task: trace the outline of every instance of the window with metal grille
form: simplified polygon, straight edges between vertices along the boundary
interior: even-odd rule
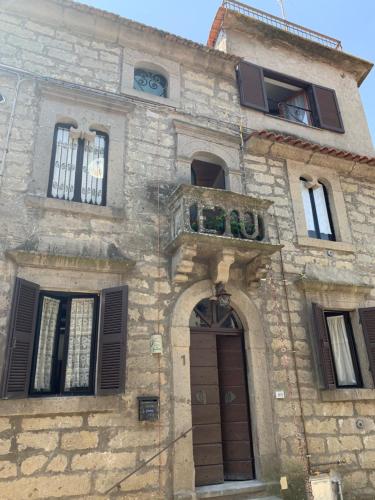
[[[166,98],[168,95],[168,79],[161,74],[148,69],[142,68],[136,68],[134,71],[134,89],[157,96]]]
[[[326,240],[336,241],[334,232],[331,213],[329,203],[329,197],[326,187],[320,181],[313,185],[311,185],[305,178],[301,177],[300,179],[302,196],[304,208],[306,223],[309,237]]]
[[[68,124],[57,124],[55,127],[48,192],[48,197],[97,205],[106,205],[106,189],[108,154],[108,135],[102,132],[93,130],[90,138],[77,138],[74,127]]]

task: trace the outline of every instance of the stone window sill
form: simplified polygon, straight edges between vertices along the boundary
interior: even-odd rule
[[[164,97],[158,96],[144,92],[131,88],[123,88],[122,91],[123,94],[138,98],[140,100],[159,104],[175,108],[179,108],[179,102],[169,97]]]
[[[30,207],[48,211],[59,211],[67,213],[65,214],[85,216],[90,218],[105,219],[116,221],[124,218],[124,213],[122,209],[104,206],[97,206],[88,204],[56,199],[34,195],[27,195],[25,199],[26,205]]]
[[[346,242],[336,241],[322,240],[308,237],[304,236],[297,236],[297,242],[299,246],[311,247],[319,249],[324,249],[328,250],[346,252],[350,253],[354,253],[355,250],[353,244]]]
[[[363,388],[361,389],[344,389],[326,390],[322,390],[321,393],[322,400],[327,402],[329,401],[333,402],[344,401],[354,401],[375,400],[375,389],[370,389]]]
[[[116,412],[120,411],[121,395],[113,396],[77,396],[55,397],[44,397],[21,399],[6,399],[0,400],[0,413],[2,416],[33,415],[49,415],[96,412]]]

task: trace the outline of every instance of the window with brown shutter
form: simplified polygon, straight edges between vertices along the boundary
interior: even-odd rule
[[[312,89],[318,120],[318,125],[322,128],[337,132],[344,133],[344,129],[335,91],[331,89],[315,85],[312,85]]]
[[[326,310],[318,304],[312,304],[314,322],[316,333],[316,343],[318,351],[319,362],[325,387],[328,389],[358,387],[362,387],[362,380],[350,318],[349,312],[345,311],[338,311]]]
[[[3,384],[3,396],[9,398],[20,398],[24,397],[28,394],[30,377],[30,370],[32,359],[39,291],[38,285],[16,277],[11,312],[8,339],[7,357],[5,365]]]
[[[99,336],[99,349],[97,349],[97,332],[99,305],[99,295],[49,291],[39,291],[39,285],[17,278],[14,291],[11,311],[7,353],[3,378],[2,395],[8,398],[35,396],[95,394],[95,379],[97,379],[96,393],[101,394],[123,392],[125,381],[126,332],[127,318],[127,286],[103,290],[101,298],[101,322]]]
[[[116,288],[106,289],[102,291],[101,300],[100,325],[99,336],[99,352],[97,382],[97,394],[110,394],[123,392],[125,383],[126,356],[127,320],[128,287],[126,286]]]
[[[250,63],[242,61],[237,65],[237,76],[240,92],[240,99],[241,105],[245,106],[266,112],[268,112],[268,106],[266,93],[264,83],[263,69],[260,67]]]
[[[375,308],[373,307],[371,308],[365,308],[359,309],[360,321],[362,325],[362,328],[366,345],[370,368],[374,382],[375,380]]]
[[[237,66],[236,71],[241,105],[247,107],[264,112],[273,116],[304,125],[322,128],[336,132],[345,133],[335,91],[327,88],[269,70],[242,60]]]

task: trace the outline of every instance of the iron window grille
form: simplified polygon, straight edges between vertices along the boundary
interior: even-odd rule
[[[107,134],[100,131],[92,130],[93,138],[89,140],[75,137],[70,131],[75,128],[70,124],[59,124],[55,126],[48,191],[48,196],[53,198],[97,205],[106,205],[107,168],[108,162],[108,147],[109,139]]]
[[[153,72],[147,69],[139,68],[134,70],[134,89],[157,96],[167,98],[168,96],[168,82],[166,78],[162,75],[158,73]]]

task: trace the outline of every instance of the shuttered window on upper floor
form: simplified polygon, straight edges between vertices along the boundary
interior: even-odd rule
[[[344,129],[335,91],[331,89],[316,85],[274,72],[248,62],[243,61],[238,64],[236,69],[241,105],[281,118],[297,123],[321,128],[337,132],[344,133]]]

